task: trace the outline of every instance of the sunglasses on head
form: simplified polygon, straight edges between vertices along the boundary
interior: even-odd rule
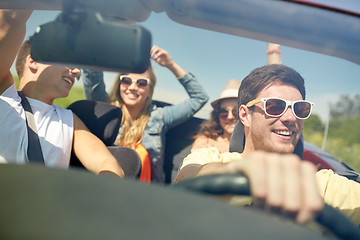
[[[265,114],[271,117],[279,117],[283,115],[286,111],[289,106],[291,106],[292,111],[295,116],[299,119],[305,119],[309,118],[310,115],[314,104],[306,100],[290,101],[279,98],[272,97],[270,98],[266,98],[256,99],[251,101],[246,104],[247,107],[251,107],[258,103],[263,102],[264,104],[264,110]]]
[[[224,109],[220,109],[219,112],[219,118],[224,120],[227,119],[229,114],[230,110]],[[232,115],[236,118],[238,117],[238,112],[236,108],[233,108],[231,111]]]
[[[149,79],[139,79],[135,80],[125,75],[121,75],[123,76],[120,76],[120,84],[126,87],[130,86],[133,82],[137,82],[136,83],[139,88],[144,88],[148,85]]]

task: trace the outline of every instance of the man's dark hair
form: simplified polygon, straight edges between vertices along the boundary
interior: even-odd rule
[[[303,99],[305,99],[306,93],[304,84],[304,80],[298,72],[291,68],[284,65],[278,64],[267,65],[254,69],[249,75],[245,77],[241,84],[238,95],[238,106],[244,105],[253,100],[257,98],[258,94],[266,87],[271,84],[279,82],[280,83],[286,83],[295,86],[299,90],[301,94]]]

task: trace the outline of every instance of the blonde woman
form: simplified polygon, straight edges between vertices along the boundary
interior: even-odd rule
[[[151,58],[160,65],[169,69],[183,86],[187,92],[190,98],[178,104],[164,107],[157,107],[152,104],[152,100],[156,79],[151,66],[144,73],[138,74],[134,73],[124,74],[119,74],[109,96],[106,92],[102,73],[84,71],[82,78],[84,82],[85,91],[87,99],[102,101],[106,101],[121,108],[123,112],[122,124],[115,145],[130,147],[136,150],[140,155],[142,162],[142,168],[140,178],[141,181],[148,182],[152,181],[161,182],[165,182],[165,176],[163,168],[164,162],[165,136],[167,130],[185,121],[190,118],[208,101],[208,97],[196,78],[190,73],[182,69],[171,57],[167,51],[154,45],[151,50]]]

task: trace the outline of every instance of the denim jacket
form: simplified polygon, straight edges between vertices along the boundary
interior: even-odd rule
[[[190,97],[190,98],[178,104],[162,107],[157,107],[153,104],[149,120],[146,126],[143,137],[142,143],[149,153],[152,163],[152,181],[159,182],[165,182],[164,163],[164,153],[166,141],[166,131],[189,119],[207,102],[209,98],[195,76],[188,72],[186,75],[178,79],[179,81],[184,87]],[[81,76],[83,80],[86,98],[91,100],[106,101],[108,96],[105,90],[105,86],[102,72],[91,72],[84,70]]]

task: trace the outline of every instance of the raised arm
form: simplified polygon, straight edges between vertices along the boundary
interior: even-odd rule
[[[199,82],[193,74],[187,72],[175,62],[167,51],[156,46],[151,49],[151,58],[162,66],[166,67],[173,72],[176,77],[183,86],[187,92],[190,98],[176,105],[164,108],[166,112],[164,115],[164,121],[167,127],[171,127],[176,125],[190,118],[199,110],[205,105],[209,98],[208,96]]]
[[[0,9],[0,51],[1,55],[0,60],[0,94],[2,94],[7,88],[13,84],[13,78],[10,72],[10,69],[13,63],[24,38],[26,31],[26,22],[31,15],[32,11],[17,10],[10,10]]]

